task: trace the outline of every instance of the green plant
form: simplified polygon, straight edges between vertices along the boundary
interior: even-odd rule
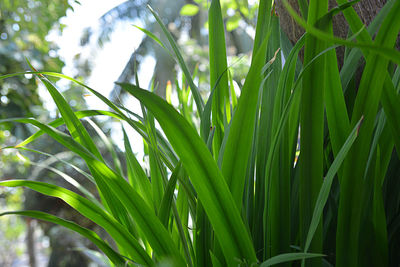
[[[385,266],[399,262],[395,258],[399,232],[399,190],[392,196],[386,195],[392,185],[399,187],[395,172],[398,166],[400,146],[400,124],[399,71],[400,53],[393,48],[400,28],[400,1],[389,1],[367,30],[351,7],[356,2],[338,1],[338,8],[328,11],[328,1],[309,0],[307,23],[288,7],[293,16],[308,32],[292,47],[281,34],[278,19],[272,12],[273,0],[261,0],[251,65],[239,98],[233,92],[225,52],[224,28],[219,0],[212,0],[210,7],[210,95],[205,103],[173,39],[155,12],[150,9],[167,37],[186,80],[179,89],[181,115],[171,104],[136,84],[119,83],[120,87],[141,101],[142,117],[111,102],[96,91],[73,79],[57,73],[33,71],[49,90],[62,117],[48,124],[29,118],[6,119],[1,122],[17,122],[34,125],[41,130],[13,148],[21,149],[45,133],[84,159],[90,171],[89,179],[96,184],[101,202],[84,190],[83,196],[51,184],[25,180],[4,180],[0,185],[12,187],[24,186],[50,196],[61,198],[80,213],[105,229],[118,246],[116,251],[92,231],[48,214],[32,211],[7,212],[2,214],[19,214],[57,223],[88,237],[115,265],[230,266],[269,266],[275,264],[291,265],[290,261],[301,260],[307,265],[335,264],[339,266]],[[114,164],[106,162],[80,121],[84,117],[104,115],[126,122],[142,136],[148,148],[150,180],[133,154],[129,139],[124,131],[126,171],[122,169],[114,156]],[[81,85],[105,102],[113,111],[90,110],[73,112],[63,97],[45,76],[69,79]],[[348,40],[339,39],[332,35],[332,17],[342,11],[355,35]],[[344,67],[339,71],[333,44],[347,45]],[[366,63],[359,87],[355,82],[356,64],[363,54]],[[306,50],[303,64],[296,59],[302,46]],[[185,83],[190,88],[196,109],[189,102]],[[64,134],[55,128],[63,124],[67,125],[70,135]],[[199,126],[188,110],[198,114]],[[373,43],[370,39],[379,25],[379,30]],[[142,29],[166,49],[157,37]],[[0,76],[3,80],[18,74]],[[163,132],[155,127],[156,119]],[[297,144],[300,130],[300,150]],[[284,66],[281,57],[282,51],[285,59]]]

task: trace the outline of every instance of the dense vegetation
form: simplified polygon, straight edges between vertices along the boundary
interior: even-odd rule
[[[164,43],[155,35],[144,29],[140,29],[175,58],[182,72],[182,81],[175,84],[180,105],[175,106],[148,90],[142,89],[138,83],[117,83],[120,88],[140,101],[143,114],[136,114],[127,107],[113,103],[95,90],[74,79],[55,72],[39,72],[31,65],[32,71],[0,76],[1,80],[24,74],[34,74],[46,87],[56,104],[61,117],[47,124],[33,118],[5,118],[0,123],[32,124],[40,130],[19,144],[1,148],[29,151],[28,144],[45,134],[82,158],[88,167],[87,173],[75,166],[96,187],[99,198],[80,184],[75,182],[79,194],[53,184],[29,180],[8,180],[0,182],[1,187],[26,187],[46,195],[59,198],[106,231],[116,244],[107,243],[93,231],[53,215],[37,211],[9,211],[0,215],[18,214],[60,224],[90,239],[107,257],[110,265],[123,266],[243,266],[298,265],[301,260],[306,266],[396,266],[400,263],[398,258],[400,226],[400,96],[400,52],[394,48],[400,29],[400,1],[388,1],[367,29],[352,7],[355,2],[337,1],[338,7],[328,11],[328,1],[309,0],[306,22],[288,5],[288,11],[307,31],[293,47],[281,32],[272,0],[260,0],[251,63],[238,97],[235,92],[232,76],[227,62],[224,24],[220,1],[212,0],[209,9],[209,96],[204,98],[174,39],[155,11],[149,10],[161,28],[168,43]],[[92,116],[107,116],[123,122],[141,135],[149,158],[148,170],[143,168],[134,154],[131,141],[124,130],[123,165],[111,145],[112,160],[106,160],[81,120]],[[106,103],[111,110],[73,110],[48,77],[56,77],[71,80]],[[333,36],[332,17],[342,12],[354,34],[346,40]],[[346,47],[343,67],[339,67],[335,49],[339,44]],[[56,128],[63,124],[69,129],[67,134]],[[366,66],[358,68],[361,57]],[[303,61],[298,60],[299,53],[303,53]]]

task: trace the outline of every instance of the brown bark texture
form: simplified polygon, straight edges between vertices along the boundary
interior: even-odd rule
[[[288,13],[283,4],[282,0],[276,0],[276,11],[279,17],[282,30],[284,31],[292,43],[297,42],[304,32],[304,29],[296,23],[294,19]],[[364,24],[368,26],[386,2],[386,0],[362,0],[353,6],[355,10],[362,20]],[[342,13],[340,13],[334,17],[333,22],[333,28],[335,36],[346,38],[348,34],[348,25]],[[339,65],[341,66],[343,62],[344,48],[337,49],[337,54]],[[297,0],[288,0],[288,3],[300,14],[299,8]],[[338,5],[335,0],[329,0],[329,7],[330,9]]]

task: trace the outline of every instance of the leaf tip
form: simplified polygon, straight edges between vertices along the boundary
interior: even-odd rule
[[[362,124],[364,120],[364,115],[362,115],[360,120],[359,123],[358,127],[357,128],[357,137],[359,135],[359,131]]]

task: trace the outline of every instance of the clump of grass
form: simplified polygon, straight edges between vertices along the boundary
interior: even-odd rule
[[[306,29],[306,33],[293,47],[281,36],[278,19],[272,11],[273,0],[260,0],[252,61],[239,98],[232,94],[225,50],[224,29],[219,0],[212,0],[209,11],[210,83],[210,97],[204,100],[193,80],[178,47],[156,13],[150,9],[162,28],[188,84],[196,105],[192,111],[198,114],[200,126],[189,116],[180,113],[163,99],[135,84],[120,84],[121,88],[141,101],[143,115],[131,117],[132,112],[113,103],[96,91],[73,79],[57,73],[33,71],[51,93],[62,117],[48,124],[29,118],[16,118],[4,120],[34,125],[41,130],[13,148],[21,149],[45,133],[85,160],[90,173],[88,177],[97,185],[100,201],[83,189],[81,195],[51,184],[26,180],[9,180],[0,182],[1,186],[17,187],[23,186],[47,195],[60,198],[83,215],[105,229],[118,247],[112,248],[94,232],[71,222],[37,211],[10,211],[0,215],[19,214],[60,224],[88,238],[108,257],[111,265],[154,266],[165,264],[177,266],[267,266],[278,264],[290,265],[297,259],[310,266],[328,264],[341,266],[392,265],[399,262],[395,259],[399,212],[398,205],[389,205],[388,185],[397,184],[393,165],[398,166],[400,151],[400,123],[399,72],[400,53],[393,49],[400,27],[400,1],[389,1],[367,30],[349,3],[343,0],[334,12],[328,12],[328,1],[309,0],[307,21],[303,20],[287,6],[294,18]],[[98,115],[110,116],[128,124],[141,135],[148,148],[150,171],[150,178],[136,159],[124,130],[126,171],[120,165],[105,161],[80,119]],[[46,76],[64,78],[74,81],[104,101],[112,111],[93,110],[74,111]],[[333,37],[331,20],[336,11],[344,13],[357,42]],[[356,63],[363,56],[366,62],[359,87],[349,82],[355,75]],[[334,44],[347,45],[343,70],[338,69]],[[67,125],[70,135],[64,134],[55,128],[63,124]],[[297,61],[299,50],[304,47],[304,62]],[[182,100],[183,110],[190,110],[190,105]],[[380,26],[373,42],[372,38],[376,25]],[[157,37],[143,30],[164,47]],[[155,119],[160,124],[162,133],[155,126]],[[0,76],[3,80],[18,74]],[[280,53],[286,58],[284,65]]]

